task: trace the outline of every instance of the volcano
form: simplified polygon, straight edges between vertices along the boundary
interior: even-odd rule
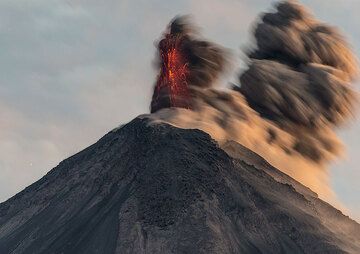
[[[0,205],[0,253],[46,254],[59,253],[99,253],[103,254],[126,253],[360,253],[360,225],[317,197],[312,191],[270,165],[259,156],[236,143],[225,145],[222,149],[207,133],[193,129],[181,129],[161,122],[155,123],[144,115],[110,132],[93,145],[62,162],[41,179]],[[233,157],[230,147],[238,152]]]

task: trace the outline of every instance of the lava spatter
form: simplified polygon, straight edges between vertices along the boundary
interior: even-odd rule
[[[160,73],[155,88],[151,108],[151,113],[165,107],[173,107],[190,108],[190,98],[188,86],[189,66],[187,57],[184,51],[184,36],[176,34],[167,34],[165,38],[159,42],[159,49],[161,61]]]

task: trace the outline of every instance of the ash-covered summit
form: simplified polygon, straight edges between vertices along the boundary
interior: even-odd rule
[[[155,123],[146,118],[137,118],[128,124],[107,134],[95,144],[62,162],[41,179],[4,203],[0,204],[0,253],[26,254],[95,253],[107,254],[124,253],[360,253],[360,225],[318,198],[316,194],[268,164],[263,159],[240,145],[237,149],[237,159],[230,156],[207,134],[199,130],[181,129],[162,123]]]

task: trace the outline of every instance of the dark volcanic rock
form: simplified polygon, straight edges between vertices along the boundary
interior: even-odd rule
[[[313,192],[269,165],[259,157],[243,148],[244,157],[236,159],[229,156],[206,134],[198,130],[183,130],[164,124],[149,124],[149,120],[137,118],[128,124],[109,133],[92,146],[62,162],[39,181],[0,205],[0,253],[41,253],[45,254],[60,253],[200,253],[360,253],[360,225],[318,198]]]

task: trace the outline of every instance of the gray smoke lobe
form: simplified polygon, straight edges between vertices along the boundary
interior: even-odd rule
[[[241,87],[235,88],[244,95],[249,105],[263,117],[268,119],[285,129],[293,130],[298,139],[298,143],[293,148],[310,159],[320,162],[325,158],[322,150],[326,150],[332,153],[337,153],[336,145],[322,133],[324,129],[338,127],[352,116],[357,97],[350,84],[356,76],[358,68],[356,60],[349,46],[339,31],[335,28],[319,22],[303,7],[294,1],[286,1],[277,4],[275,13],[267,13],[263,15],[261,23],[257,25],[254,34],[257,44],[257,48],[248,54],[249,60],[249,69],[240,76]],[[299,126],[305,130],[298,134]]]
[[[222,47],[214,43],[204,39],[197,35],[197,29],[190,23],[191,21],[188,16],[180,16],[175,18],[171,24],[171,31],[181,31],[182,36],[188,37],[184,42],[184,53],[188,58],[188,67],[190,71],[190,74],[188,78],[188,85],[198,87],[211,87],[223,72],[225,72],[229,62],[229,52]]]

